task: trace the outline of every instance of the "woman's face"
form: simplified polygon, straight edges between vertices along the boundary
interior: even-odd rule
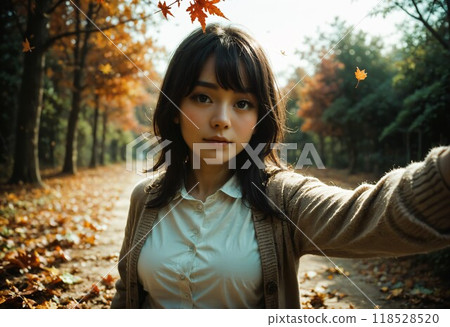
[[[180,106],[181,112],[175,120],[180,125],[181,131],[184,140],[194,156],[201,159],[201,163],[212,164],[224,164],[241,152],[256,130],[252,128],[257,124],[258,110],[258,103],[254,94],[237,92],[221,88],[216,81],[215,72],[215,58],[211,57],[206,61],[192,92],[182,99]]]

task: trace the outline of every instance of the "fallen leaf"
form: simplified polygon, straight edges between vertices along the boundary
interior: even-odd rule
[[[92,284],[91,288],[89,292],[89,294],[96,296],[98,296],[100,294],[100,290],[96,284]]]
[[[58,307],[58,306],[55,302],[51,301],[44,301],[43,303],[36,306],[34,307],[37,309],[57,309]]]
[[[384,293],[388,292],[389,288],[385,286],[384,286],[382,287],[381,287],[380,291]]]
[[[71,285],[72,284],[77,284],[82,282],[82,280],[80,277],[76,276],[73,275],[67,272],[59,276],[64,283],[67,284]]]
[[[102,282],[105,286],[110,287],[114,286],[114,279],[110,274],[106,275],[108,276],[102,277]]]

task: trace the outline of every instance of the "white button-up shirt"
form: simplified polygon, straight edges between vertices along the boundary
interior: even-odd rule
[[[148,294],[143,306],[148,308],[263,308],[263,292],[261,262],[250,209],[242,203],[242,195],[237,177],[233,176],[222,187],[203,202],[189,195],[183,186],[170,204],[160,210],[152,230],[147,238],[139,256],[137,269],[139,281]]]

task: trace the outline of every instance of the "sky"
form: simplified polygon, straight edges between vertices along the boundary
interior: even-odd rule
[[[230,24],[242,28],[254,36],[263,47],[268,55],[279,84],[283,85],[296,67],[303,66],[298,57],[295,53],[297,49],[302,49],[302,44],[306,37],[314,38],[318,36],[318,29],[326,29],[334,19],[337,16],[346,21],[349,26],[354,26],[356,31],[363,30],[370,35],[382,37],[387,47],[399,41],[401,36],[396,25],[406,18],[406,14],[399,12],[391,14],[385,19],[381,17],[371,17],[367,14],[388,0],[246,0],[224,0],[217,5],[229,20],[208,16],[206,23],[218,22],[224,24]],[[189,0],[184,0],[179,9],[175,4],[171,11],[175,17],[168,16],[168,20],[163,19],[158,25],[159,35],[156,43],[165,47],[170,56],[179,44],[191,31],[201,26],[196,20],[193,24],[186,10]],[[168,55],[158,65],[157,69],[159,73],[163,74],[167,66]],[[341,31],[344,37],[345,31]]]

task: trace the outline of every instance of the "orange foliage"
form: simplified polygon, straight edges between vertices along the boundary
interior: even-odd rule
[[[320,135],[333,135],[337,131],[333,131],[329,125],[322,120],[322,116],[324,112],[330,105],[333,101],[336,95],[340,82],[336,74],[338,69],[342,69],[343,64],[335,61],[333,57],[329,59],[323,59],[319,65],[318,70],[314,76],[306,79],[304,82],[305,86],[301,89],[300,94],[301,99],[299,105],[298,115],[305,120],[301,129],[304,131],[312,131]]]
[[[158,77],[154,71],[151,61],[146,57],[149,50],[158,51],[151,39],[140,41],[133,40],[132,36],[122,29],[116,29],[114,32],[116,38],[121,40],[121,44],[126,44],[126,48],[122,47],[122,51],[126,53],[127,58],[119,51],[101,34],[96,34],[93,43],[96,44],[97,51],[93,51],[88,55],[89,66],[88,73],[86,77],[86,81],[90,86],[89,90],[92,96],[89,104],[94,107],[94,93],[100,97],[100,110],[107,112],[109,120],[112,121],[122,129],[129,130],[141,131],[136,120],[134,112],[135,107],[150,101],[148,91],[145,89],[149,82],[141,76],[143,72],[147,74],[151,80],[158,80]],[[111,34],[106,32],[107,35]]]
[[[109,122],[114,122],[120,129],[142,131],[135,117],[134,108],[149,101],[149,97],[146,87],[149,82],[142,78],[142,73],[146,74],[153,80],[159,80],[153,68],[149,53],[154,53],[162,51],[154,45],[152,38],[138,39],[134,36],[147,34],[147,24],[138,21],[134,21],[127,24],[122,24],[110,29],[105,29],[102,33],[92,33],[89,40],[90,47],[86,59],[84,72],[83,105],[92,108],[99,106],[100,111],[107,112]],[[72,74],[75,68],[72,49],[76,36],[70,36],[57,41],[54,45],[52,51],[61,69],[47,71],[48,76],[62,89],[71,90],[72,86]],[[142,12],[142,3],[132,2],[125,7],[122,1],[112,0],[104,3],[94,21],[99,26],[112,24],[111,16],[115,16],[121,21],[131,20],[136,12]],[[74,11],[70,11],[64,6],[60,6],[51,21],[51,34],[57,34],[64,30],[74,30],[74,26],[66,24],[73,20]],[[95,102],[98,95],[99,101]],[[82,3],[85,7],[88,3]]]

